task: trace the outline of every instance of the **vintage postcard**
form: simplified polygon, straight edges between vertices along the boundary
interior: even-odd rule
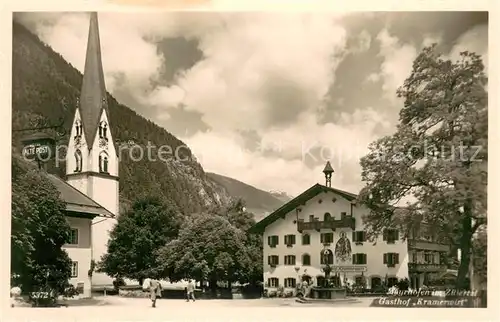
[[[383,318],[491,318],[494,295],[488,291],[488,266],[488,225],[492,225],[487,194],[494,195],[488,160],[494,157],[488,144],[493,121],[489,106],[493,76],[491,31],[492,9],[486,6],[476,8],[402,7],[395,11],[373,5],[312,7],[249,10],[218,6],[207,1],[151,2],[116,1],[107,6],[88,5],[69,10],[47,5],[50,10],[12,9],[6,14],[10,44],[2,43],[7,95],[5,125],[11,145],[10,159],[4,159],[6,172],[11,169],[5,204],[6,243],[5,290],[10,318],[126,319],[131,320],[174,319],[294,319]]]

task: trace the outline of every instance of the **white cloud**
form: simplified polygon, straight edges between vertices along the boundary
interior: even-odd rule
[[[368,152],[367,145],[377,138],[372,133],[376,126],[390,127],[383,114],[369,108],[365,110],[357,110],[352,114],[342,114],[340,121],[336,124],[331,123],[320,125],[312,114],[303,114],[296,125],[282,130],[267,131],[263,137],[262,145],[282,150],[275,155],[263,157],[260,151],[253,152],[243,149],[238,137],[234,134],[214,132],[202,133],[183,139],[192,149],[206,170],[233,177],[263,189],[284,191],[296,195],[315,183],[324,183],[324,178],[322,172],[325,162],[330,159],[336,172],[332,179],[332,184],[336,187],[357,193],[361,187],[359,159]],[[315,158],[319,165],[312,169],[306,165],[305,159]],[[322,148],[322,155],[318,156],[309,154],[311,148]],[[288,158],[297,158],[291,162]]]
[[[460,36],[456,42],[455,46],[451,50],[449,55],[451,59],[456,60],[459,58],[460,52],[467,51],[474,52],[482,56],[485,67],[485,72],[488,73],[488,25],[480,25],[472,28]]]
[[[331,56],[345,48],[346,31],[335,23],[335,17],[328,15],[286,14],[246,14],[225,17],[224,22],[227,28],[217,30],[201,37],[200,47],[206,58],[184,74],[178,80],[179,85],[187,90],[185,102],[187,108],[205,113],[204,121],[215,129],[260,129],[265,122],[266,115],[272,107],[268,105],[265,91],[276,78],[285,80],[307,95],[307,110],[316,108],[327,91],[339,60]]]
[[[413,61],[417,55],[417,49],[413,46],[409,44],[404,44],[400,42],[398,38],[390,35],[387,29],[384,29],[378,34],[377,39],[380,43],[380,51],[379,55],[383,57],[384,61],[381,65],[381,77],[384,81],[383,85],[384,95],[388,100],[394,103],[400,102],[396,95],[396,89],[403,85],[405,79],[410,75]]]
[[[442,41],[442,37],[441,35],[429,34],[425,36],[424,35],[424,39],[422,43],[422,47],[426,47],[436,43],[438,44]]]
[[[367,30],[363,30],[356,38],[357,43],[349,50],[354,53],[359,53],[364,52],[370,49],[371,45],[372,38]]]

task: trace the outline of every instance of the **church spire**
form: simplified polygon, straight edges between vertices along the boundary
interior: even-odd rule
[[[90,23],[84,71],[79,107],[81,115],[85,138],[89,147],[93,144],[103,109],[107,111],[107,101],[105,84],[102,63],[100,41],[97,13],[93,11],[90,15]]]

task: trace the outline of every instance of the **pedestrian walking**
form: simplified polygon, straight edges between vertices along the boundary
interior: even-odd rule
[[[161,285],[159,281],[155,279],[151,279],[149,287],[150,294],[150,298],[152,302],[152,307],[156,307],[156,301],[158,297],[161,297]]]
[[[192,280],[189,280],[188,284],[186,288],[187,292],[187,302],[191,301],[189,300],[192,299],[194,303],[195,299],[194,292],[195,289],[195,286]]]

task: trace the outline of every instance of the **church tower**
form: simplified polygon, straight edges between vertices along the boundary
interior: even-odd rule
[[[97,13],[93,12],[90,16],[90,23],[83,79],[80,99],[75,114],[66,156],[66,168],[67,182],[71,185],[97,202],[117,217],[119,209],[119,182],[118,171],[119,165],[118,152],[110,125],[110,119],[102,63]],[[108,219],[96,218],[92,225],[92,258],[98,262],[107,249],[107,244],[109,237],[109,232],[116,223],[115,219]],[[112,279],[103,274],[93,274],[93,284],[110,284]]]

